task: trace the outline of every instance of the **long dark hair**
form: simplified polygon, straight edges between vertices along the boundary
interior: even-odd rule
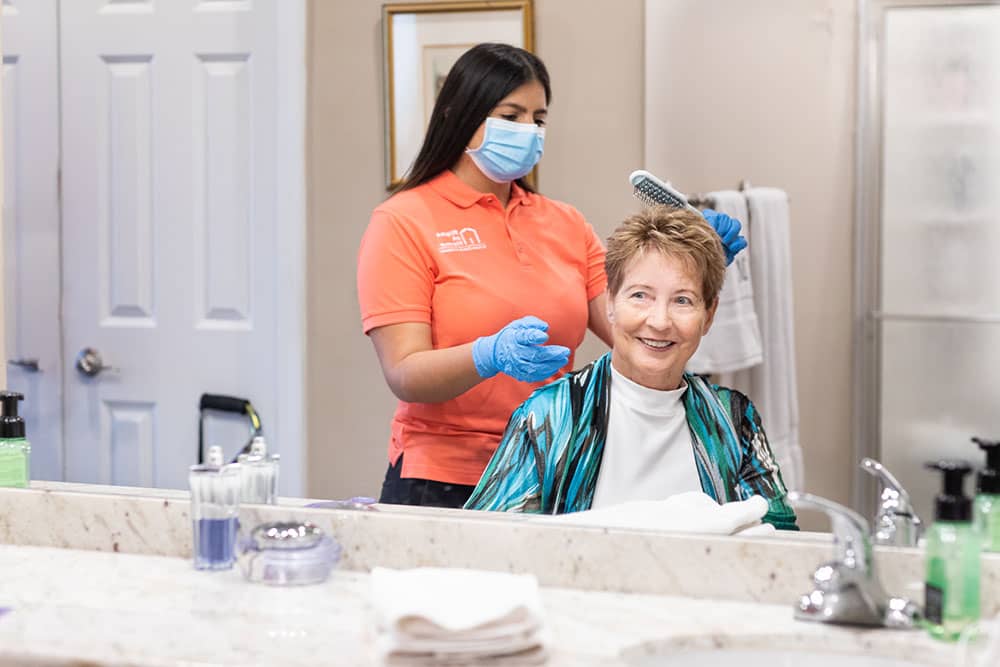
[[[523,49],[502,43],[484,43],[471,48],[458,59],[450,70],[435,103],[421,149],[403,181],[394,191],[403,191],[425,183],[452,166],[459,160],[479,126],[500,101],[524,84],[537,80],[544,88],[547,105],[551,96],[549,77],[546,67],[538,57]],[[533,191],[523,178],[516,181],[519,186],[529,191]]]

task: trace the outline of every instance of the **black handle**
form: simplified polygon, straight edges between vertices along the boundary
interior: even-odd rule
[[[242,414],[246,412],[246,407],[250,402],[248,399],[225,395],[207,394],[203,394],[200,399],[199,408],[201,410],[209,409],[218,411]]]
[[[29,372],[38,373],[36,372],[41,372],[38,359],[32,358],[28,359],[16,359],[7,361],[8,364],[22,368]]]
[[[200,416],[199,420],[198,447],[198,463],[204,463],[204,453],[203,420],[204,416],[203,411],[207,409],[212,410],[237,414],[243,414],[252,412],[251,404],[248,399],[225,395],[209,394],[201,394],[199,405]]]

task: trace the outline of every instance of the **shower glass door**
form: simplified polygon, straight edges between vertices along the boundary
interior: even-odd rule
[[[866,105],[869,123],[863,128],[867,143],[860,148],[870,159],[868,177],[859,183],[863,200],[862,261],[868,261],[860,291],[865,300],[860,341],[866,347],[859,372],[870,381],[860,388],[860,452],[878,457],[906,486],[922,519],[931,520],[933,498],[940,485],[940,475],[924,468],[924,462],[948,456],[981,463],[983,455],[969,439],[975,435],[1000,439],[1000,5],[993,3],[910,3],[874,2],[868,8],[869,40],[861,44],[870,60]]]

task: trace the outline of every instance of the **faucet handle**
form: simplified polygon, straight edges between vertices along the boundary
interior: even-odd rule
[[[824,498],[804,493],[789,492],[786,499],[794,506],[822,510],[829,516],[832,523],[837,560],[820,566],[813,575],[814,590],[801,597],[795,608],[795,618],[802,620],[855,625],[903,628],[914,627],[920,616],[919,606],[909,600],[889,597],[876,576],[868,523],[861,515],[849,508]]]
[[[824,511],[830,519],[838,563],[849,568],[860,570],[865,576],[871,576],[874,565],[869,537],[869,524],[861,515],[849,508],[833,501],[807,493],[789,492],[786,499],[794,506]]]
[[[883,485],[882,501],[892,499],[898,502],[898,511],[904,511],[911,512],[910,498],[907,491],[894,475],[878,461],[866,456],[860,463],[861,469],[880,480]]]
[[[860,468],[880,480],[882,484],[879,509],[876,518],[876,527],[875,539],[877,543],[901,546],[916,546],[922,529],[922,522],[912,506],[908,492],[893,474],[879,462],[867,457],[860,462]]]

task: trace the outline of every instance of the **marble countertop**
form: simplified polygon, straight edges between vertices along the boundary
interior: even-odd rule
[[[373,567],[449,566],[534,574],[544,586],[608,592],[648,594],[783,605],[799,598],[809,587],[815,568],[832,557],[829,534],[778,534],[768,538],[747,538],[555,525],[531,517],[497,513],[450,510],[388,508],[372,512],[302,508],[302,499],[286,499],[282,506],[241,506],[240,521],[249,526],[276,520],[309,520],[344,545],[342,569],[366,573]],[[0,489],[0,543],[184,558],[191,554],[191,527],[187,492],[111,493],[112,487],[46,483],[47,488]],[[916,549],[877,548],[875,554],[879,578],[890,594],[923,600],[924,555]],[[983,556],[982,590],[983,612],[991,616],[1000,613],[1000,554]]]
[[[340,570],[322,585],[297,588],[274,588],[245,582],[236,569],[224,572],[198,572],[183,558],[40,547],[0,545],[0,606],[12,609],[0,617],[0,665],[293,665],[336,664],[358,666],[379,664],[371,651],[372,624],[366,572]],[[550,666],[631,665],[649,655],[694,648],[762,648],[813,649],[887,656],[928,665],[954,665],[954,647],[933,641],[920,631],[860,630],[793,621],[791,606],[652,595],[586,591],[547,587],[541,592],[552,639]]]

